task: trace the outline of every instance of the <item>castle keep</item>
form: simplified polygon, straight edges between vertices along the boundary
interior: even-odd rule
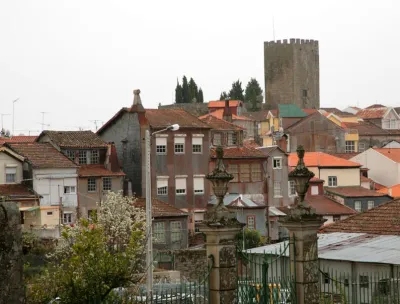
[[[318,41],[314,40],[296,39],[274,41],[264,42],[264,63],[266,102],[269,109],[277,108],[277,104],[295,104],[302,108],[315,108],[319,109],[320,105],[319,78],[319,48]]]

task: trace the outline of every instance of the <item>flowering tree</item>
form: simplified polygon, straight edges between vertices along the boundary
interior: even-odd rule
[[[73,227],[67,227],[63,230],[61,239],[55,251],[51,256],[52,262],[45,272],[31,282],[28,292],[28,303],[45,303],[59,296],[61,303],[98,303],[105,302],[114,288],[121,287],[126,287],[136,283],[141,279],[140,273],[144,272],[142,258],[145,238],[145,212],[141,209],[132,206],[132,199],[117,193],[110,192],[99,207],[98,214],[92,221],[81,219],[78,224]]]

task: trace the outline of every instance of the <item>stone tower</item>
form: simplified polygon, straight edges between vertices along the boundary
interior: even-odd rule
[[[319,78],[319,48],[318,41],[314,40],[295,39],[264,42],[264,63],[265,85],[265,95],[267,107],[271,109],[277,108],[277,104],[295,104],[302,108],[315,108],[319,109],[320,105]]]

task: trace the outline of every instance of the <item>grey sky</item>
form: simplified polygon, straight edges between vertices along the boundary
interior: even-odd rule
[[[400,69],[399,45],[400,5],[399,1],[302,1],[296,0],[276,1],[207,1],[151,1],[39,0],[31,1],[12,0],[0,2],[0,113],[12,113],[12,100],[19,97],[15,107],[15,125],[16,133],[25,133],[29,130],[40,130],[41,111],[46,111],[45,121],[53,129],[95,128],[91,120],[107,121],[120,108],[132,104],[132,89],[141,88],[144,107],[157,107],[159,102],[164,104],[172,102],[177,77],[190,76],[202,87],[206,101],[218,98],[221,91],[229,89],[232,82],[239,78],[244,86],[251,77],[256,77],[263,87],[263,41],[273,40],[272,19],[274,15],[276,39],[293,38],[316,39],[320,41],[321,105],[343,108],[350,105],[366,106],[377,101],[384,104],[400,106],[398,88]],[[11,129],[11,116],[4,116],[4,127]]]

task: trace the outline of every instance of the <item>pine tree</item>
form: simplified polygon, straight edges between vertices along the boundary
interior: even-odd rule
[[[230,97],[229,96],[226,92],[227,91],[223,91],[220,95],[219,100],[225,100]]]
[[[261,107],[263,90],[261,88],[258,82],[255,78],[251,78],[246,87],[245,92],[245,96],[244,101],[245,101],[247,105],[247,109],[251,111],[256,111],[260,109]]]
[[[177,85],[175,91],[175,103],[182,103],[183,101],[183,90],[181,84],[180,86],[178,79],[177,81]]]
[[[190,101],[190,96],[188,82],[186,76],[183,76],[182,83],[182,87],[183,103],[189,103]]]
[[[197,98],[197,102],[199,103],[203,103],[204,101],[203,92],[201,88],[200,87],[198,93]]]
[[[232,87],[230,91],[229,90],[229,95],[230,99],[237,100],[239,100],[244,101],[244,97],[243,93],[244,91],[242,88],[242,84],[239,79],[237,81],[232,83]]]

